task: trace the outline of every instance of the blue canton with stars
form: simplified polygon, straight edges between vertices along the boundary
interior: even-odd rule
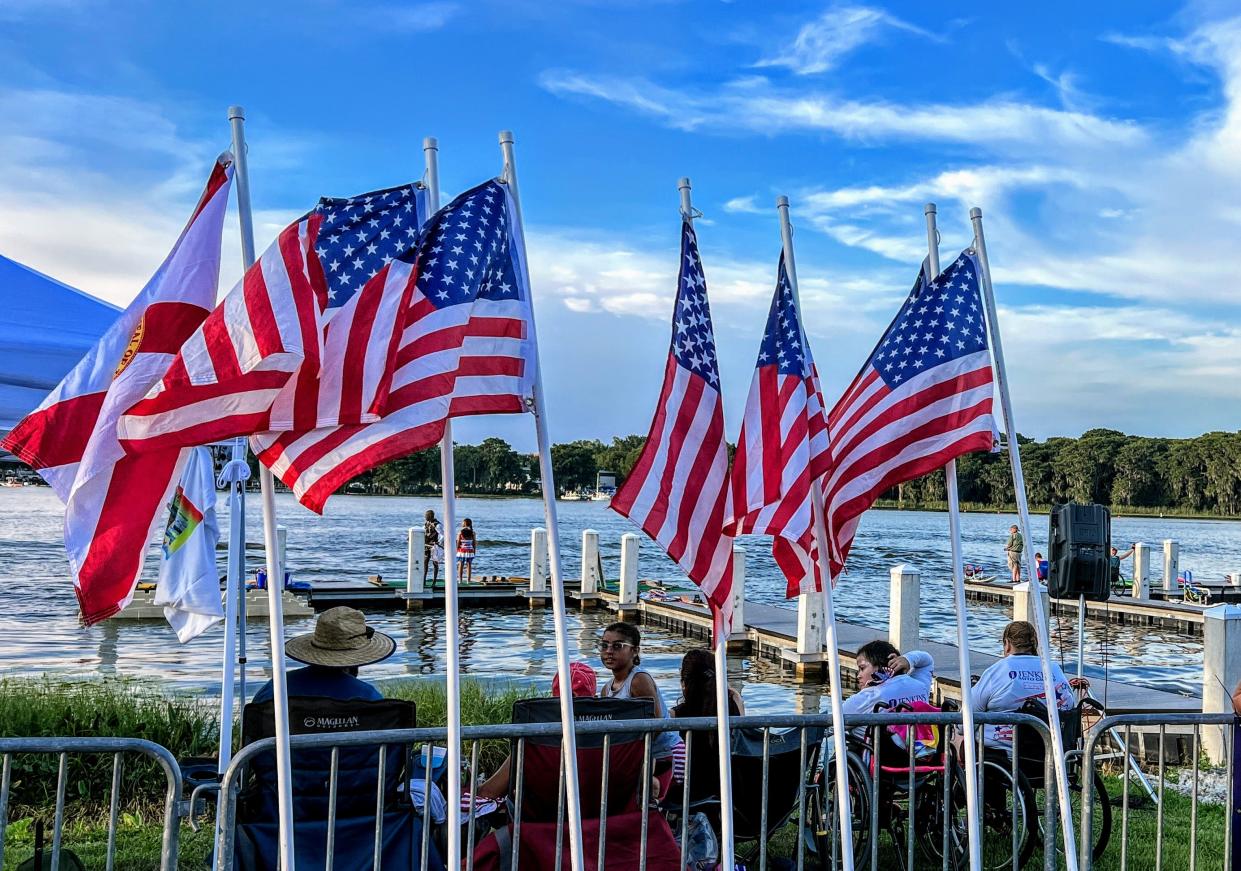
[[[674,317],[674,330],[671,352],[679,365],[691,373],[704,378],[714,389],[719,387],[718,363],[707,295],[707,288],[701,264],[694,230],[688,221],[683,221],[681,261],[678,279],[678,292]]]
[[[324,216],[315,247],[328,287],[328,309],[341,307],[388,263],[406,253],[416,244],[423,217],[425,191],[415,184],[380,190],[348,198],[322,198],[315,210]]]
[[[988,349],[979,283],[978,263],[971,252],[965,251],[929,285],[925,284],[924,271],[920,271],[911,293],[869,360],[889,388],[895,388],[916,375],[967,355]]]
[[[787,275],[783,254],[779,262],[777,283],[758,356],[757,367],[776,365],[779,374],[804,377],[810,375],[810,367],[807,363],[796,303]]]
[[[515,273],[505,191],[499,182],[491,180],[460,195],[429,220],[419,244],[419,267],[418,286],[423,295],[438,308],[469,302],[479,298],[497,300],[520,298],[520,286]]]

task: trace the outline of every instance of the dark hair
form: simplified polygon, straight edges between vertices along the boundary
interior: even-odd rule
[[[885,668],[891,656],[899,655],[899,650],[887,640],[878,639],[867,643],[857,650],[855,658],[864,658],[872,665],[878,668]]]
[[[460,532],[461,536],[464,540],[474,540],[475,536],[474,531],[472,528],[472,522],[470,518],[464,518],[462,521],[463,526]]]
[[[472,523],[471,519],[467,517],[468,518],[463,518],[462,523],[464,527],[468,528],[472,528]]]
[[[635,655],[634,662],[635,666],[640,664],[640,657],[636,652],[640,646],[641,640],[641,636],[639,630],[633,625],[626,622],[615,622],[606,626],[603,633],[612,632],[621,635],[635,648]]]
[[[1001,639],[1008,642],[1016,654],[1034,654],[1037,650],[1037,632],[1033,624],[1026,621],[1015,621],[1007,624]]]
[[[703,648],[695,648],[687,652],[681,661],[680,678],[682,686],[682,702],[677,707],[677,715],[683,717],[715,716],[717,710],[714,690],[715,678],[714,657],[710,650]]]

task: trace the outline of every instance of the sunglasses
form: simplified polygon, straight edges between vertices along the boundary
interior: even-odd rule
[[[601,652],[606,652],[610,650],[614,652],[619,652],[625,648],[634,646],[631,642],[617,641],[612,642],[604,641],[599,641],[599,648]]]

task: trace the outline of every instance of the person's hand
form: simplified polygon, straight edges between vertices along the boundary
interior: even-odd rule
[[[908,674],[912,669],[910,662],[903,656],[894,654],[889,657],[887,665],[888,672],[893,675]]]

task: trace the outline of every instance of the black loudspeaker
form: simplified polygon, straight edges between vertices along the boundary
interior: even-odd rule
[[[1110,593],[1109,564],[1110,550],[1110,510],[1103,505],[1070,503],[1053,507],[1050,516],[1049,545],[1049,572],[1048,589],[1051,598],[1078,600],[1083,596],[1088,600],[1106,601]]]

